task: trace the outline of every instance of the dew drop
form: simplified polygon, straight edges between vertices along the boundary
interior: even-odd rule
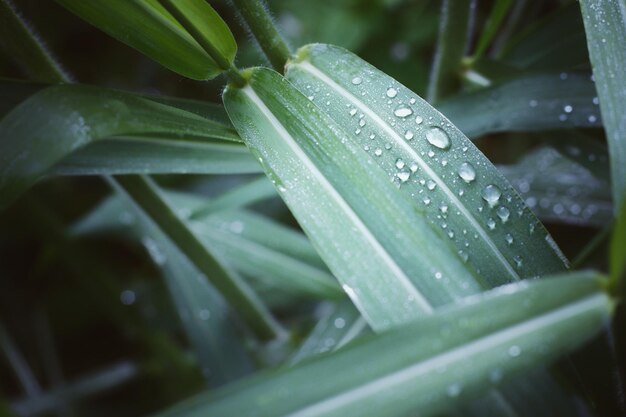
[[[207,309],[201,309],[198,314],[199,318],[203,321],[208,321],[210,318],[211,314],[209,310]]]
[[[476,172],[473,166],[469,162],[465,162],[460,165],[460,166],[458,170],[458,174],[460,178],[464,180],[466,183],[470,183],[475,180],[476,176]]]
[[[447,387],[447,395],[450,397],[458,397],[460,394],[462,389],[460,384],[456,383],[452,384]]]
[[[364,127],[366,123],[364,119],[361,119],[359,122],[359,126],[362,127]]]
[[[416,116],[415,121],[415,123],[419,125],[420,124],[422,124],[423,120],[424,119],[420,116]]]
[[[399,169],[401,169],[405,167],[405,165],[404,161],[400,158],[399,157],[396,161],[395,166]]]
[[[392,98],[396,97],[397,93],[397,91],[395,88],[391,87],[389,87],[386,92],[387,97]]]
[[[429,205],[431,203],[431,199],[427,197],[426,196],[423,200],[423,202],[425,205]]]
[[[516,255],[515,257],[514,255],[513,261],[514,261],[517,268],[521,268],[523,264],[523,262],[522,258],[518,255]]]
[[[426,133],[426,138],[429,143],[434,146],[440,149],[448,149],[450,146],[450,141],[449,137],[445,131],[440,128],[436,127],[431,127]]]
[[[505,235],[505,239],[507,243],[507,244],[511,245],[513,242],[513,238],[511,234],[507,234]]]
[[[534,99],[529,101],[529,106],[534,108],[535,107],[539,104],[538,103],[536,99],[535,101]]]
[[[496,209],[496,213],[500,219],[501,219],[502,223],[506,223],[508,221],[510,214],[510,212],[506,207],[502,206],[501,206]]]
[[[493,184],[488,184],[482,191],[481,195],[484,200],[488,203],[490,207],[494,207],[498,203],[501,196],[501,191],[497,186]]]
[[[465,251],[461,250],[459,250],[458,253],[461,258],[464,261],[462,262],[467,262],[469,258],[469,256]]]
[[[405,182],[409,179],[410,176],[410,173],[405,171],[397,173],[397,176],[403,184]]]
[[[487,221],[487,225],[490,230],[494,230],[496,226],[496,223],[494,219],[493,218],[489,218]]]
[[[357,111],[358,110],[354,108],[349,111],[350,116],[352,116],[356,115]]]
[[[428,180],[426,185],[428,189],[429,190],[431,191],[435,189],[436,187],[436,183],[432,180]]]
[[[397,117],[404,118],[410,116],[413,112],[410,108],[403,106],[401,106],[394,111],[394,115]]]
[[[594,115],[589,115],[588,118],[588,122],[591,123],[595,123],[597,121],[597,117]]]
[[[518,357],[521,353],[521,349],[520,347],[516,345],[512,345],[508,350],[508,352],[509,356],[514,357]]]
[[[573,109],[574,108],[570,105],[565,105],[563,109],[565,113],[572,113]]]
[[[404,136],[406,140],[412,140],[414,137],[414,133],[411,131],[406,131]]]
[[[440,207],[440,210],[442,214],[447,214],[448,210],[448,206],[444,204],[443,203]]]
[[[416,99],[415,98],[411,98],[409,101],[410,104],[414,104],[416,103]]]
[[[363,81],[362,78],[357,76],[358,77],[354,77],[351,82],[352,82],[353,85],[360,85],[362,82]]]
[[[344,319],[339,317],[334,320],[334,326],[339,329],[341,329],[345,327],[345,323],[346,324]]]
[[[374,154],[377,156],[381,156],[383,152],[382,149],[378,148],[376,150],[375,148]]]
[[[418,166],[417,163],[413,162],[410,166],[409,169],[410,167],[411,172],[416,172],[418,170]]]
[[[442,277],[443,276],[441,272],[436,272],[435,274],[435,278],[438,280],[440,280]]]
[[[495,368],[491,370],[489,374],[489,378],[492,383],[496,383],[500,381],[502,378],[502,372],[499,368]]]
[[[432,158],[435,154],[434,151],[431,150],[428,152],[428,156]]]

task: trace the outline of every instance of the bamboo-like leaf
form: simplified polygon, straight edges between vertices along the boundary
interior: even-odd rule
[[[56,0],[61,5],[88,22],[121,41],[136,49],[173,71],[190,78],[201,80],[213,78],[225,69],[220,67],[168,11],[156,0],[109,0],[105,2],[74,0]],[[228,61],[232,63],[236,52],[236,43],[227,25],[205,0],[181,0],[175,3],[181,13],[191,17],[200,34]]]
[[[603,226],[611,223],[613,210],[609,183],[598,177],[585,167],[563,156],[563,154],[550,147],[544,147],[527,154],[518,164],[498,167],[525,200],[526,205],[532,209],[536,215],[544,221],[550,222],[597,226]],[[569,145],[581,153],[580,148]],[[602,163],[599,159],[597,165]]]
[[[598,332],[608,319],[612,306],[606,295],[600,292],[597,278],[592,272],[536,281],[512,284],[466,300],[442,310],[436,315],[368,338],[333,353],[303,363],[292,368],[261,374],[212,394],[198,396],[161,415],[186,417],[210,415],[267,416],[403,416],[418,412],[420,416],[432,416],[447,410],[460,400],[466,400],[522,371],[553,360],[561,354],[572,350]],[[337,372],[338,368],[351,372]],[[310,383],[323,379],[323,383]]]
[[[489,133],[508,131],[533,131],[551,129],[565,129],[575,127],[600,127],[602,124],[594,86],[588,74],[576,73],[548,73],[521,76],[493,86],[474,92],[462,94],[451,98],[438,105],[437,109],[447,116],[455,125],[469,137],[476,137]]]
[[[47,88],[29,97],[0,121],[0,207],[6,206],[21,193],[61,162],[59,173],[145,172],[154,169],[159,172],[184,172],[187,158],[195,151],[189,169],[202,169],[199,157],[206,156],[204,172],[231,172],[241,170],[248,172],[256,170],[241,146],[237,135],[230,126],[212,119],[128,93],[77,85],[61,85]],[[159,157],[166,161],[170,154],[171,160],[163,163],[164,169],[156,166]],[[97,148],[90,150],[88,145],[104,140]],[[74,157],[70,155],[76,151],[80,152]]]
[[[396,190],[386,174],[361,147],[353,142],[341,127],[278,74],[270,70],[259,68],[248,71],[248,85],[242,89],[230,85],[224,92],[224,103],[234,125],[253,153],[261,162],[283,198],[331,270],[371,325],[379,329],[420,316],[433,310],[433,306],[445,304],[460,296],[480,291],[476,279],[450,244],[437,230],[433,230],[416,208]]]
[[[611,179],[615,212],[618,213],[626,198],[626,139],[626,73],[626,47],[626,3],[622,0],[584,0],[580,2],[582,11],[590,57],[607,138],[611,164]]]
[[[351,130],[349,139],[366,154],[363,158],[382,168],[388,181],[395,183],[400,193],[411,200],[433,228],[440,230],[446,240],[455,248],[456,256],[478,271],[488,286],[557,271],[564,268],[564,260],[551,238],[505,179],[468,139],[440,113],[405,87],[352,54],[340,48],[326,45],[309,45],[300,50],[298,60],[288,65],[287,77],[304,92],[319,91],[313,102],[340,124]]]
[[[459,84],[462,59],[466,48],[471,4],[470,0],[443,0],[439,22],[439,32],[436,50],[432,65],[428,87],[427,98],[430,103],[434,103],[454,90]]]
[[[217,386],[235,380],[255,369],[245,348],[242,333],[237,331],[236,320],[225,301],[209,282],[206,276],[198,270],[182,252],[170,241],[153,221],[120,189],[117,197],[108,199],[88,217],[76,225],[75,230],[85,230],[103,225],[97,223],[114,214],[128,232],[129,227],[145,247],[155,264],[160,268],[185,330],[194,349],[201,369],[210,386]]]

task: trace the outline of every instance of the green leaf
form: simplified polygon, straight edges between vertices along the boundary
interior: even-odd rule
[[[538,365],[551,362],[563,353],[573,350],[602,329],[610,315],[612,304],[600,290],[597,277],[592,273],[566,275],[551,279],[512,284],[466,300],[442,310],[436,315],[356,342],[336,352],[303,363],[294,367],[260,374],[212,394],[198,396],[160,415],[186,417],[210,415],[317,416],[405,416],[417,412],[422,416],[432,416],[445,411],[461,400],[466,400],[519,373]],[[325,383],[310,383],[321,380]]]
[[[147,177],[137,176],[120,176],[110,180],[115,187],[129,195],[141,210],[154,221],[159,228],[186,257],[209,279],[211,283],[231,306],[236,306],[237,312],[241,318],[260,339],[269,339],[283,336],[283,331],[262,302],[237,273],[217,257],[211,247],[204,244],[186,221],[178,215],[172,205],[163,197],[162,192],[156,184]]]
[[[415,207],[398,193],[386,174],[361,147],[354,143],[339,125],[318,109],[287,81],[271,70],[258,68],[248,71],[249,83],[243,88],[228,86],[224,94],[225,106],[234,125],[253,153],[262,163],[266,172],[326,263],[371,325],[379,329],[431,312],[434,306],[449,303],[459,294],[466,295],[480,290],[472,273],[455,253],[448,240],[431,227]]]
[[[254,366],[244,346],[241,330],[232,324],[236,320],[225,301],[211,285],[208,280],[173,243],[169,240],[152,220],[122,191],[106,200],[73,228],[76,232],[82,228],[84,232],[95,226],[109,226],[98,222],[110,218],[123,227],[126,232],[132,232],[145,247],[155,264],[160,268],[186,333],[194,349],[200,367],[210,386],[217,386],[237,379],[253,370]]]
[[[439,32],[436,50],[431,69],[430,78],[428,86],[427,99],[430,103],[435,103],[441,98],[456,90],[459,86],[462,59],[464,55],[467,42],[471,3],[469,0],[443,0],[439,22]]]
[[[626,71],[626,47],[626,3],[622,0],[581,0],[581,5],[591,62],[608,144],[611,164],[612,185],[615,213],[619,213],[626,197],[626,129]]]
[[[620,212],[615,224],[611,241],[609,257],[611,282],[612,291],[623,300],[626,295],[626,261],[624,254],[626,251],[626,204],[623,204]]]
[[[501,24],[513,3],[513,0],[496,0],[493,6],[490,14],[483,28],[483,30],[478,42],[473,58],[474,60],[480,58],[488,48],[499,29]]]
[[[573,224],[588,226],[604,226],[612,222],[613,212],[609,183],[602,178],[595,175],[584,166],[571,160],[553,148],[549,147],[543,147],[529,153],[519,162],[513,165],[498,167],[501,171],[518,191],[526,203],[540,219],[547,222]],[[579,154],[589,156],[573,145],[569,145],[571,149],[578,149]],[[602,165],[602,160],[598,159],[597,163]]]
[[[502,283],[558,271],[564,268],[564,261],[554,242],[507,181],[467,138],[440,113],[404,86],[347,51],[329,45],[309,45],[300,50],[299,60],[288,65],[287,76],[302,92],[316,91],[315,103],[339,124],[350,130],[348,138],[358,149],[364,162],[382,168],[386,182],[393,182],[401,195],[411,200],[413,209],[439,233],[438,240],[455,248],[452,256],[448,249],[446,255],[463,261],[467,270],[479,271],[483,288],[492,287]],[[445,288],[451,295],[462,296],[462,291]],[[419,279],[428,280],[433,275],[425,275]],[[421,240],[433,242],[422,235]]]
[[[587,74],[577,73],[547,73],[524,75],[478,91],[458,95],[438,104],[437,109],[447,116],[462,131],[469,137],[476,137],[489,133],[508,131],[533,131],[551,129],[564,129],[576,127],[598,127],[602,126],[594,85]]]
[[[198,115],[193,112],[162,104],[137,95],[93,87],[74,85],[60,85],[44,89],[25,100],[0,121],[0,208],[5,206],[58,165],[59,173],[90,174],[129,172],[177,172],[194,171],[224,173],[257,171],[232,128],[220,121]],[[89,146],[104,139],[93,150]]]
[[[56,0],[61,5],[80,17],[108,34],[134,48],[171,70],[189,78],[200,80],[211,79],[226,69],[220,67],[168,11],[155,0],[110,0],[105,2],[74,0]],[[179,11],[190,18],[205,40],[211,43],[224,59],[232,63],[236,53],[236,43],[227,25],[205,0],[180,0],[175,3]]]

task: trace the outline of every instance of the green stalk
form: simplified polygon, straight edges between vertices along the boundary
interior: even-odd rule
[[[174,0],[160,0],[160,2],[167,10],[184,28],[207,53],[226,74],[229,80],[234,84],[240,87],[245,85],[246,81],[237,68],[233,66],[229,60],[218,50],[212,42],[208,41],[192,22],[174,5]]]
[[[70,82],[70,77],[62,68],[45,46],[41,40],[21,17],[13,5],[9,0],[0,0],[0,44],[10,56],[14,57],[17,62],[21,64],[23,68],[31,78],[37,81],[52,83],[65,83]]]
[[[230,304],[237,307],[237,312],[256,334],[260,338],[266,340],[281,336],[282,331],[265,307],[240,277],[228,268],[218,262],[214,256],[207,256],[207,252],[212,255],[210,248],[206,247],[167,203],[160,194],[157,185],[147,176],[132,175],[134,176],[118,176],[109,180],[115,188],[120,188],[129,195],[132,199],[159,227],[181,250],[211,282]]]
[[[284,66],[291,55],[291,51],[282,37],[279,33],[266,7],[262,4],[261,0],[232,0],[234,5],[240,14],[274,69],[280,73],[284,73]]]

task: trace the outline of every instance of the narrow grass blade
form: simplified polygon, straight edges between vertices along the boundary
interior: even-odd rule
[[[496,0],[492,8],[489,16],[483,28],[482,34],[479,38],[476,49],[473,56],[473,59],[477,59],[483,56],[500,28],[500,26],[512,5],[514,1],[510,0]]]
[[[457,89],[460,84],[461,63],[466,49],[471,0],[443,0],[439,22],[439,31],[437,45],[430,75],[427,94],[427,99],[430,103],[434,103]]]
[[[242,332],[236,327],[236,320],[225,301],[210,283],[206,275],[200,272],[182,252],[172,243],[152,220],[123,192],[119,192],[120,198],[107,200],[100,207],[105,210],[113,208],[118,215],[127,211],[132,214],[136,220],[129,224],[127,216],[124,227],[132,227],[132,231],[143,244],[154,263],[161,271],[183,326],[197,358],[199,366],[209,386],[214,387],[233,381],[251,372],[255,367],[244,345]]]
[[[458,296],[479,291],[477,279],[453,250],[448,240],[430,226],[417,209],[399,193],[386,174],[362,148],[354,143],[338,124],[318,109],[287,81],[271,70],[259,68],[248,71],[248,85],[243,88],[228,86],[224,94],[225,106],[234,125],[253,153],[263,165],[266,172],[326,263],[371,325],[379,329],[430,313],[436,305],[446,304]]]
[[[509,131],[530,131],[564,129],[576,127],[598,127],[602,126],[594,85],[588,74],[578,73],[545,73],[521,76],[481,90],[452,97],[438,105],[437,109],[447,116],[456,126],[468,136],[473,138],[489,133]]]
[[[618,213],[626,195],[626,127],[626,71],[626,47],[626,3],[622,0],[582,0],[580,3],[582,11],[591,63],[592,64],[601,111],[610,152],[612,186],[615,212]]]
[[[246,165],[241,148],[236,148],[239,138],[229,125],[178,108],[169,106],[132,94],[92,87],[73,85],[61,85],[47,88],[33,95],[16,107],[0,121],[0,207],[6,206],[21,193],[50,171],[59,162],[72,153],[102,139],[130,135],[134,138],[120,148],[109,150],[108,156],[114,156],[109,165],[114,168],[119,155],[110,153],[121,150],[129,151],[141,147],[144,152],[149,141],[139,142],[137,135],[145,135],[153,139],[161,137],[169,147],[182,147],[186,140],[194,143],[225,144],[220,149],[221,156],[230,156],[238,166]],[[70,172],[78,166],[85,172],[84,163],[91,161],[88,155],[82,154],[83,160],[68,161]],[[143,163],[154,162],[156,152],[164,150],[154,143],[152,153]],[[102,172],[104,160],[98,158],[95,171]],[[218,170],[225,170],[226,161],[218,163]],[[142,171],[142,161],[137,161],[137,170]],[[183,152],[179,151],[172,155],[179,158]],[[120,168],[128,168],[129,161]]]
[[[527,206],[531,208],[538,217],[544,221],[554,223],[576,224],[586,226],[605,226],[611,222],[613,210],[609,183],[596,176],[584,166],[573,161],[551,147],[542,147],[528,154],[517,164],[499,167],[500,171],[505,175],[524,199]]]
[[[576,2],[567,4],[558,10],[537,22],[508,43],[501,56],[502,61],[520,68],[536,70],[564,70],[577,67],[588,67],[589,58],[585,40],[585,34],[579,7]]]
[[[417,412],[422,416],[436,415],[520,372],[551,361],[561,354],[572,350],[601,330],[611,314],[612,304],[600,290],[597,278],[592,272],[537,281],[512,284],[475,297],[443,310],[439,314],[366,339],[338,351],[287,369],[261,374],[213,394],[199,396],[181,404],[161,416],[239,415],[288,416],[404,416]],[[323,378],[324,383],[310,383]]]
[[[78,0],[55,0],[65,8],[110,35],[136,49],[169,69],[189,78],[203,80],[213,78],[223,70],[165,8],[159,4],[158,0],[110,0],[106,2],[94,2]],[[191,16],[202,34],[228,61],[232,62],[236,52],[236,44],[232,35],[226,24],[205,0],[179,0],[176,6],[184,13]]]
[[[624,254],[626,251],[626,204],[624,204],[617,218],[610,245],[610,261],[611,289],[618,297],[626,297],[626,261]]]
[[[485,281],[483,285],[491,286],[561,270],[564,266],[564,261],[554,242],[506,180],[467,138],[439,112],[405,87],[360,59],[355,55],[338,47],[317,44],[307,46],[300,50],[298,59],[288,65],[287,76],[302,92],[319,91],[313,101],[336,121],[350,131],[349,140],[383,170],[387,181],[394,183],[400,194],[412,201],[412,205],[455,250],[455,255],[465,263],[468,269],[474,268]]]
[[[160,229],[210,281],[231,306],[236,306],[240,316],[255,334],[262,339],[271,339],[279,336],[283,336],[281,328],[254,293],[234,270],[220,262],[215,256],[211,248],[202,243],[185,220],[181,219],[169,203],[163,197],[157,185],[147,178],[138,176],[121,176],[111,181],[119,189],[123,189],[141,209],[148,216],[153,220]]]

